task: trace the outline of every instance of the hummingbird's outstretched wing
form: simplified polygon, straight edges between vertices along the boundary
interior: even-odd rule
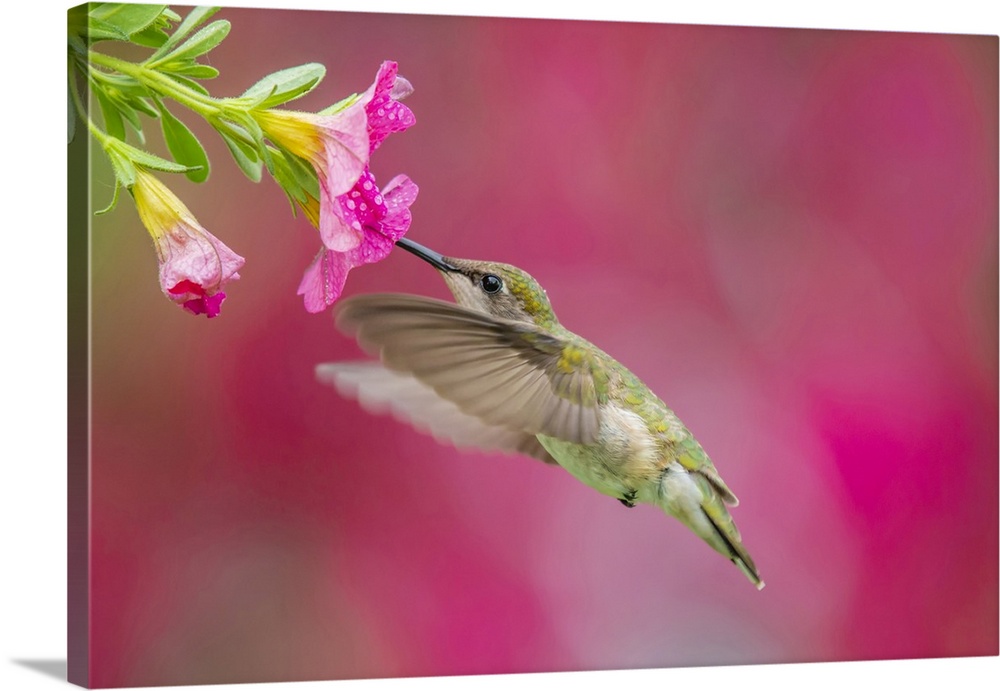
[[[336,309],[336,324],[343,331],[355,334],[361,347],[380,358],[387,368],[414,376],[462,411],[492,426],[535,435],[542,434],[575,443],[588,444],[596,441],[599,429],[598,401],[604,385],[588,354],[556,335],[547,332],[530,323],[503,319],[447,302],[419,296],[398,294],[373,294],[353,297],[340,302]]]
[[[375,362],[337,362],[320,364],[316,368],[317,380],[333,386],[343,395],[356,399],[366,411],[376,414],[389,413],[420,431],[431,434],[440,442],[447,442],[458,448],[471,448],[520,454],[536,458],[550,464],[557,464],[534,435],[489,425],[478,418],[464,413],[453,403],[437,395],[435,391],[410,375],[392,371]]]

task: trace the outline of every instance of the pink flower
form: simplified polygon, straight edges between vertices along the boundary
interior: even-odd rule
[[[306,309],[314,313],[322,311],[331,305],[341,294],[348,272],[354,267],[382,260],[389,254],[395,242],[405,234],[411,222],[409,207],[416,198],[418,187],[407,177],[401,174],[389,182],[384,191],[380,191],[367,165],[350,190],[331,199],[321,199],[319,205],[319,229],[323,246],[305,273],[299,287],[298,294],[303,295]],[[410,83],[397,75],[397,63],[387,61],[382,63],[371,87],[343,112],[353,109],[363,110],[366,117],[370,154],[375,151],[390,134],[404,130],[416,123],[412,111],[398,101],[413,91]]]
[[[415,123],[415,117],[411,110],[396,99],[406,97],[413,89],[409,82],[397,76],[397,63],[385,60],[380,67],[372,86],[353,104],[344,113],[354,109],[363,110],[366,117],[370,156],[391,133],[404,131]],[[364,196],[374,197],[378,191],[376,187],[372,193],[373,180],[366,168],[352,189],[334,199],[321,198],[319,232],[324,245],[331,250],[344,252],[358,247],[365,242],[363,230],[365,209],[354,206],[355,202],[364,205]],[[366,172],[370,180],[365,179]]]
[[[293,154],[310,162],[317,173],[320,189],[318,229],[325,246],[335,251],[345,251],[359,246],[363,242],[362,232],[353,214],[343,209],[337,198],[350,191],[367,167],[371,153],[392,133],[405,130],[416,122],[412,111],[397,101],[413,91],[409,81],[397,76],[397,63],[385,60],[380,67],[371,87],[344,109],[333,114],[320,114],[274,109],[255,111],[254,116],[267,137]]]
[[[159,275],[161,288],[167,297],[192,314],[205,314],[210,318],[218,315],[225,296],[222,287],[229,281],[239,279],[238,272],[245,260],[201,226],[182,202],[158,178],[137,166],[135,182],[131,189],[140,218],[154,240],[159,262]]]
[[[415,123],[415,117],[411,110],[399,101],[412,93],[413,88],[407,79],[397,76],[398,64],[392,61],[384,61],[378,71],[375,81],[363,95],[359,101],[364,107],[367,117],[367,127],[370,143],[370,153],[375,151],[391,133],[404,131]]]
[[[367,169],[353,190],[345,196],[345,207],[348,201],[353,203],[352,213],[356,215],[362,230],[362,243],[348,251],[335,251],[324,246],[307,269],[298,289],[298,294],[303,296],[306,309],[312,313],[321,312],[334,303],[341,294],[348,272],[354,267],[379,261],[385,258],[393,248],[395,242],[405,234],[411,222],[410,206],[416,198],[418,188],[406,175],[399,175],[392,179],[381,193],[375,183],[374,178]]]
[[[370,145],[367,127],[367,116],[362,106],[352,106],[336,114],[324,115],[276,109],[255,112],[256,120],[269,139],[295,155],[310,162],[317,173],[320,191],[320,232],[331,233],[331,208],[337,196],[350,190],[367,165],[370,153]]]

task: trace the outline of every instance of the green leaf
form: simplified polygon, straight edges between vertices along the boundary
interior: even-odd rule
[[[120,103],[147,115],[152,118],[160,117],[159,112],[151,105],[146,97],[148,93],[141,96],[135,95],[138,92],[130,92],[128,93],[117,91],[113,89],[108,89],[108,93],[113,98]]]
[[[115,26],[97,18],[91,17],[84,31],[85,40],[91,43],[102,40],[113,40],[128,41],[129,37],[127,33]]]
[[[184,173],[191,182],[205,182],[209,174],[208,155],[194,134],[184,123],[179,120],[157,99],[156,104],[160,111],[160,123],[163,129],[163,139],[174,158],[178,162],[194,169]]]
[[[75,33],[71,30],[68,36],[68,45],[70,49],[82,57],[86,57],[87,51],[87,46],[81,35]]]
[[[320,194],[318,178],[314,167],[308,162],[293,154],[286,152],[284,158],[289,171],[297,185],[303,193],[318,199]],[[304,200],[304,196],[299,198]]]
[[[301,189],[294,184],[294,180],[289,178],[291,175],[282,162],[280,152],[272,152],[276,164],[272,176],[275,181],[282,189],[289,201],[292,211],[293,216],[297,216],[298,203],[305,203],[305,197]]]
[[[174,173],[186,173],[193,169],[191,166],[187,166],[167,160],[156,155],[136,148],[133,157],[134,162],[147,168]]]
[[[146,151],[130,145],[120,140],[110,140],[105,144],[110,157],[112,151],[125,158],[132,164],[137,164],[143,167],[173,173],[186,173],[194,168],[173,162]]]
[[[249,179],[254,182],[259,182],[262,175],[262,163],[254,151],[237,140],[233,139],[222,133],[222,137],[238,166]]]
[[[69,9],[67,13],[67,30],[70,46],[75,48],[82,46],[84,50],[79,52],[85,53],[86,40],[88,25],[88,5],[79,5]]]
[[[113,27],[123,34],[126,40],[133,35],[151,26],[161,15],[167,9],[167,5],[148,5],[109,3],[105,3],[98,5],[93,5],[89,14],[92,20],[95,19],[101,22],[103,26],[109,26]]]
[[[142,129],[142,123],[136,111],[127,102],[118,100],[112,98],[112,102],[120,114],[132,127],[140,141],[144,142],[145,138]],[[122,135],[119,139],[125,139]]]
[[[249,99],[254,102],[252,107],[259,108],[269,108],[296,99],[307,93],[317,86],[325,75],[325,67],[318,63],[309,63],[302,65],[278,71],[264,77],[242,94],[241,99]]]
[[[208,90],[198,82],[181,75],[176,74],[172,74],[168,76],[178,83],[199,93],[206,96],[211,96]]]
[[[308,204],[311,198],[316,200],[320,197],[318,178],[311,164],[285,150],[268,147],[268,153],[273,162],[272,176],[276,183],[282,188],[291,205],[293,216],[297,216],[300,204],[304,209]]]
[[[177,45],[195,29],[217,12],[221,8],[217,7],[195,7],[188,14],[177,28],[166,41],[150,58],[151,61],[156,60],[165,55]]]
[[[158,112],[150,103],[148,99],[144,98],[128,98],[128,103],[137,110],[151,117],[158,117]]]
[[[258,152],[262,152],[265,147],[263,131],[257,121],[251,117],[247,116],[239,120],[240,125],[257,147]]]
[[[169,36],[163,29],[157,26],[152,26],[133,34],[129,37],[131,42],[144,47],[157,48],[161,46],[165,43]]]
[[[225,135],[241,143],[245,148],[249,148],[252,153],[255,150],[252,138],[243,127],[228,119],[213,117],[208,121],[221,135]],[[259,158],[259,154],[254,153],[251,158]]]
[[[217,20],[200,30],[186,42],[165,56],[145,63],[149,67],[154,67],[168,61],[177,61],[188,60],[207,53],[217,46],[229,33],[231,26],[227,20]]]
[[[219,70],[209,65],[198,64],[190,61],[175,62],[171,60],[170,62],[160,65],[158,69],[162,72],[166,72],[183,75],[195,79],[210,79],[219,76]]]
[[[247,177],[254,182],[260,182],[262,169],[262,162],[259,154],[252,144],[249,135],[241,128],[227,121],[215,119],[210,121],[223,139],[237,164]]]
[[[273,162],[271,158],[269,149],[265,144],[263,131],[258,123],[251,116],[241,113],[242,117],[237,118],[239,125],[251,141],[257,156],[261,158],[269,173],[273,171]]]
[[[109,101],[109,105],[116,109],[120,117],[130,124],[140,143],[145,143],[145,138],[138,112],[142,112],[151,117],[159,117],[159,113],[153,108],[145,98],[133,96],[131,92],[125,93],[113,86],[102,87],[100,84],[92,82],[102,108],[106,115],[105,104],[101,99],[102,95]],[[124,129],[115,135],[121,134],[120,138],[124,139]],[[106,125],[113,127],[111,123],[106,119]]]
[[[116,103],[105,93],[103,89],[97,88],[94,91],[96,95],[100,106],[104,121],[105,129],[108,134],[119,139],[125,139],[125,127],[121,111]],[[134,110],[130,113],[135,116]]]
[[[160,111],[163,136],[169,150],[177,162],[193,168],[185,174],[192,182],[200,183],[206,180],[210,172],[207,154],[197,138],[184,123],[174,116],[162,103],[157,100],[157,105]]]

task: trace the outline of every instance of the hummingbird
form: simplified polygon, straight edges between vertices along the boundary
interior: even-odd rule
[[[362,348],[380,361],[324,363],[315,367],[318,380],[359,401],[368,412],[389,414],[454,446],[522,454],[562,468],[588,486],[632,508],[639,503],[652,504],[677,519],[718,552],[734,563],[759,590],[764,584],[727,507],[739,504],[700,444],[676,416],[635,374],[596,346],[560,324],[541,285],[526,272],[509,264],[447,257],[404,237],[395,243],[435,267],[443,277],[457,303],[409,294],[366,294],[343,299],[335,308],[336,328],[355,337]]]

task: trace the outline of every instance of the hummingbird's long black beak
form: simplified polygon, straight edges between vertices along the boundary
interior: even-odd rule
[[[396,241],[396,245],[404,249],[426,261],[435,267],[443,271],[456,272],[460,271],[459,268],[447,262],[441,254],[427,248],[413,241],[406,238],[402,238]]]

